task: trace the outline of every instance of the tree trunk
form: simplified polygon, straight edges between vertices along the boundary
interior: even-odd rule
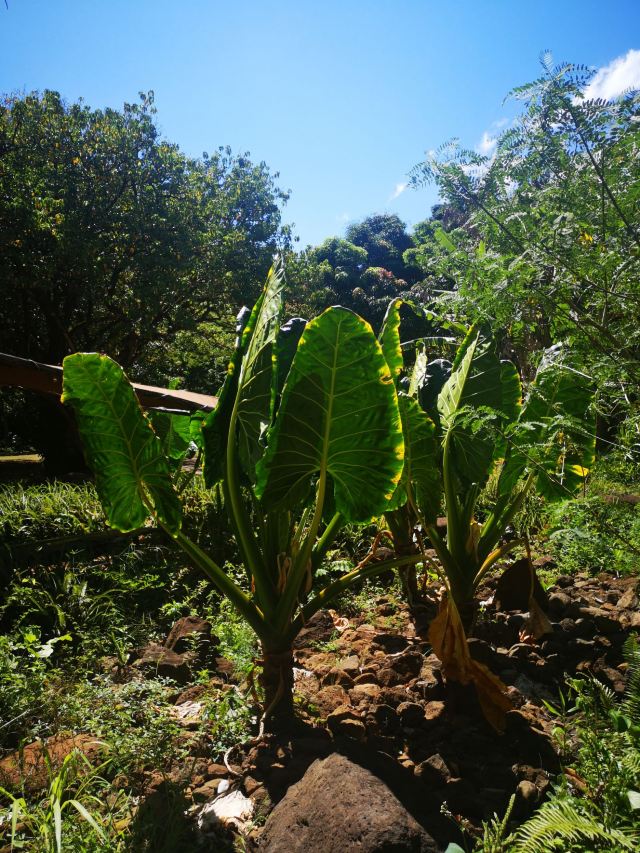
[[[268,649],[263,645],[262,652],[262,671],[259,680],[264,692],[265,726],[266,731],[277,731],[287,727],[293,718],[293,650],[289,649],[284,651]]]

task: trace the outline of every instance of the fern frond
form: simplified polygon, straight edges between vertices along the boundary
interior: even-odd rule
[[[567,851],[568,845],[586,841],[602,844],[607,851],[624,850],[637,850],[640,837],[639,833],[605,828],[593,818],[580,813],[569,800],[557,800],[544,804],[533,818],[523,825],[516,834],[516,850],[522,853],[549,853],[552,849]]]

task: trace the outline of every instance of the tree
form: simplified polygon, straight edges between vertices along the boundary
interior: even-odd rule
[[[406,230],[406,226],[396,214],[379,214],[368,217],[360,223],[354,223],[347,228],[346,237],[351,243],[366,250],[370,266],[383,268],[392,272],[395,277],[404,279],[406,272],[402,254],[414,244]]]
[[[67,106],[56,92],[47,91],[22,98],[6,98],[0,110],[0,293],[5,311],[4,347],[15,354],[59,363],[66,354],[81,349],[99,349],[117,357],[120,363],[144,375],[146,349],[171,339],[178,329],[188,329],[213,316],[233,314],[233,306],[256,297],[254,283],[265,275],[275,250],[289,241],[289,230],[281,226],[280,204],[287,199],[264,163],[253,165],[246,155],[236,156],[226,147],[197,161],[184,156],[177,146],[162,140],[154,123],[153,94],[143,95],[139,104],[125,104],[123,110],[92,110],[81,102]]]
[[[600,377],[599,407],[615,422],[636,398],[640,371],[640,289],[640,218],[637,189],[640,177],[640,98],[633,91],[613,101],[590,100],[585,93],[594,71],[570,64],[555,66],[545,53],[540,78],[510,93],[525,102],[525,109],[514,126],[502,134],[491,159],[448,143],[429,161],[415,168],[412,181],[435,180],[445,201],[466,214],[464,226],[447,233],[447,253],[441,256],[440,272],[457,282],[455,306],[472,320],[482,318],[507,337],[526,376],[532,375],[539,352],[555,340],[570,340],[586,369]]]
[[[264,278],[276,250],[290,246],[290,230],[281,224],[281,205],[288,199],[265,164],[252,164],[248,154],[234,155],[228,147],[196,160],[185,156],[177,146],[162,139],[154,122],[153,94],[142,95],[138,104],[125,104],[122,110],[93,110],[81,102],[67,105],[55,91],[5,98],[0,109],[0,296],[3,306],[2,348],[12,354],[58,364],[67,354],[80,350],[98,350],[113,356],[138,379],[163,383],[178,371],[189,385],[188,358],[175,363],[173,342],[180,331],[186,348],[200,324],[215,321],[232,329],[236,308],[257,297],[256,283]],[[59,414],[45,401],[35,402],[40,417],[24,417],[19,428],[49,454],[64,440],[67,424],[54,428]],[[211,393],[215,387],[193,387]],[[200,373],[194,379],[211,378]]]

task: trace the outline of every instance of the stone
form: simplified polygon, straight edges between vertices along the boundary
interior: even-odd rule
[[[349,692],[349,699],[355,704],[370,704],[378,699],[381,689],[379,685],[370,683],[357,683]]]
[[[206,772],[207,776],[211,778],[222,778],[228,776],[228,770],[225,765],[216,763],[210,763],[207,765]]]
[[[370,671],[365,671],[358,675],[354,680],[354,685],[365,684],[378,684],[376,672]]]
[[[305,667],[320,676],[325,674],[335,667],[335,662],[336,658],[335,654],[327,653],[315,653],[305,658],[304,663]]]
[[[621,596],[618,600],[617,603],[618,608],[622,610],[628,609],[629,610],[637,609],[639,602],[638,596],[634,588],[628,588]]]
[[[179,654],[189,651],[194,650],[194,646],[199,646],[202,644],[210,644],[212,640],[212,635],[211,624],[207,621],[196,616],[187,616],[180,619],[173,625],[164,644],[166,648]]]
[[[539,797],[539,790],[533,782],[527,780],[523,780],[518,783],[516,791],[517,798],[518,797],[526,802],[530,802],[532,805],[536,803]]]
[[[445,712],[445,703],[442,701],[432,701],[427,703],[424,709],[424,716],[426,721],[432,722],[440,719]]]
[[[409,640],[401,635],[381,633],[374,636],[372,642],[387,654],[393,654],[404,651],[409,644]]]
[[[194,802],[200,803],[204,803],[209,801],[215,797],[222,780],[218,779],[211,779],[201,785],[193,789],[192,796]]]
[[[386,785],[370,771],[337,753],[322,761],[315,761],[300,782],[292,786],[270,815],[258,840],[258,849],[267,853],[307,853],[314,851],[325,853],[343,853],[356,850],[360,853],[380,853],[387,850],[396,853],[434,853],[438,849],[434,840],[409,813]]]
[[[298,634],[293,644],[294,649],[303,649],[310,646],[317,646],[322,643],[329,641],[335,633],[336,629],[330,613],[326,610],[318,610],[305,624]]]
[[[406,727],[416,727],[421,725],[425,720],[425,710],[423,706],[414,702],[404,702],[399,704],[396,710],[400,718],[402,725]]]
[[[321,682],[323,686],[338,684],[347,690],[353,686],[354,682],[352,675],[347,672],[343,669],[338,667],[334,667],[327,673],[323,677]]]
[[[244,791],[248,797],[253,797],[256,791],[262,787],[263,787],[263,782],[255,778],[250,775],[244,776],[243,783]]]
[[[193,652],[187,652],[179,654],[157,643],[149,643],[136,652],[133,666],[149,674],[171,678],[179,684],[185,684],[192,678],[192,666],[195,656]]]
[[[571,602],[570,596],[563,592],[557,592],[550,595],[549,600],[548,608],[551,615],[557,617],[562,615]]]
[[[452,779],[452,774],[450,769],[440,754],[436,753],[417,765],[414,772],[416,777],[427,784],[435,786],[440,786],[445,784]]]
[[[27,791],[34,792],[47,787],[50,780],[50,773],[47,763],[47,756],[51,767],[51,772],[56,773],[67,756],[75,750],[81,753],[93,764],[100,761],[106,746],[100,739],[88,734],[77,734],[59,733],[43,741],[38,740],[27,745],[20,751],[15,751],[0,761],[0,785],[5,788],[19,788],[23,785]]]
[[[348,704],[348,695],[341,685],[329,685],[322,688],[318,691],[313,699],[314,704],[317,706],[323,716],[327,716],[339,706]]]
[[[353,678],[359,674],[360,670],[360,661],[358,655],[351,655],[338,661],[336,665],[337,669],[341,670]]]
[[[392,669],[399,675],[401,681],[404,682],[416,677],[420,674],[424,661],[424,656],[419,652],[408,651],[392,659],[388,665]]]
[[[383,687],[380,692],[379,701],[380,704],[386,704],[396,708],[401,702],[408,701],[410,697],[406,689],[402,686],[394,686],[390,687]]]
[[[619,620],[612,617],[605,613],[599,613],[595,618],[596,629],[606,635],[614,634],[621,630],[621,625]]]
[[[385,704],[380,704],[372,707],[367,718],[368,721],[378,735],[391,736],[397,733],[400,729],[400,719],[393,707]]]

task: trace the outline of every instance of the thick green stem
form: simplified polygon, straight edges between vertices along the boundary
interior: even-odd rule
[[[312,563],[313,569],[317,568],[321,563],[328,550],[333,543],[337,535],[342,528],[345,522],[344,518],[338,511],[330,521],[312,551]]]
[[[443,455],[443,484],[445,499],[447,522],[447,547],[455,560],[460,560],[464,555],[464,544],[458,509],[458,501],[454,485],[454,475],[451,463],[451,431],[449,431],[444,442]]]
[[[270,583],[267,569],[251,525],[251,520],[243,500],[239,480],[236,447],[236,432],[238,397],[236,399],[229,426],[226,455],[225,500],[230,501],[227,509],[236,529],[238,543],[255,585],[256,595],[262,607],[272,613],[276,605],[276,593]]]
[[[272,639],[272,634],[266,622],[262,613],[250,599],[202,549],[180,531],[173,537],[196,566],[202,570],[221,593],[227,597],[261,640],[266,641]]]
[[[506,529],[523,504],[525,498],[535,479],[535,474],[532,470],[528,476],[521,490],[513,501],[503,510],[497,508],[484,525],[478,547],[479,557],[484,560],[495,546]]]
[[[412,513],[407,505],[399,509],[385,513],[385,518],[392,535],[395,553],[398,558],[418,554],[418,549],[413,540],[413,520]],[[415,562],[397,568],[400,578],[409,606],[413,607],[419,599]]]

